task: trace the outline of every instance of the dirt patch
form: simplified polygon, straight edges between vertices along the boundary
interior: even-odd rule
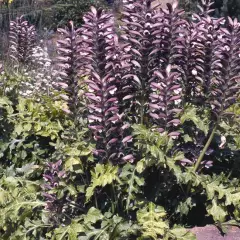
[[[218,228],[214,226],[210,225],[209,226],[201,227],[196,227],[190,230],[190,231],[196,234],[197,240],[240,240],[240,228],[234,227],[229,227],[226,235],[222,236]]]

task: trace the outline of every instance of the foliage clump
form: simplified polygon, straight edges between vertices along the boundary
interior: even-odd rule
[[[225,231],[224,226],[228,224],[238,225],[240,218],[239,205],[240,199],[239,176],[240,139],[239,124],[239,80],[240,24],[235,18],[217,19],[210,16],[212,3],[204,1],[199,13],[194,13],[191,19],[178,7],[178,3],[169,4],[164,8],[154,5],[152,0],[124,0],[122,6],[121,18],[117,18],[114,13],[93,7],[83,18],[84,24],[78,29],[71,20],[65,28],[59,28],[58,55],[54,61],[49,61],[50,69],[57,71],[56,75],[49,73],[50,82],[54,82],[47,91],[34,91],[29,95],[21,94],[21,86],[25,81],[23,68],[29,69],[35,64],[24,61],[18,66],[19,76],[5,68],[1,75],[0,122],[2,133],[0,141],[1,158],[0,185],[0,204],[2,211],[0,218],[0,232],[4,239],[140,239],[196,239],[185,227],[215,223]],[[18,29],[12,29],[12,35],[17,35]],[[30,76],[34,83],[38,75]]]

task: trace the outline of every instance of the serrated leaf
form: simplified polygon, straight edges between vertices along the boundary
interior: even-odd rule
[[[93,195],[96,187],[103,187],[107,185],[112,183],[112,182],[116,181],[120,183],[120,180],[118,176],[118,166],[113,166],[109,164],[105,165],[101,164],[96,164],[96,165],[93,171],[91,171],[92,181],[91,179],[91,184],[86,190],[86,202],[88,202]]]
[[[67,159],[64,166],[65,166],[65,170],[68,171],[75,171],[75,167],[78,166],[81,168],[82,164],[81,160],[79,158],[71,157]]]
[[[130,202],[136,198],[135,195],[140,193],[140,187],[144,185],[144,183],[145,183],[143,178],[138,176],[137,174],[136,167],[128,163],[123,168],[120,177],[123,183],[126,183],[127,185],[125,192],[127,193],[126,202],[126,211],[128,212],[130,204]]]
[[[77,240],[78,238],[78,233],[86,232],[85,231],[85,229],[82,224],[78,223],[73,221],[70,225],[66,226],[65,227],[61,226],[60,227],[55,229],[54,231],[54,235],[53,239],[58,240]]]
[[[180,120],[182,124],[186,122],[187,121],[191,121],[195,124],[197,128],[203,131],[206,136],[209,130],[209,124],[206,118],[203,119],[198,116],[197,113],[197,108],[191,105],[188,105],[185,109],[185,110]]]
[[[163,219],[167,215],[165,211],[162,207],[158,206],[157,206],[153,203],[151,201],[148,205],[141,209],[137,211],[137,220],[139,224],[141,227],[142,236],[145,237],[151,238],[155,240],[160,239],[158,238],[164,236],[166,231],[169,227],[167,223],[168,222]]]
[[[228,214],[225,208],[217,204],[217,202],[214,198],[212,201],[212,203],[211,207],[208,207],[207,210],[208,214],[212,216],[215,222],[224,222],[226,218],[226,217]]]
[[[171,229],[168,235],[172,236],[171,237],[170,239],[181,240],[196,240],[196,238],[195,234],[194,234],[188,230],[184,228],[183,228],[180,226],[176,226],[172,229]],[[174,239],[173,237],[174,235]]]
[[[15,126],[15,132],[19,135],[22,133],[23,129],[22,125],[20,124],[19,124]]]
[[[98,221],[103,219],[103,216],[99,209],[97,209],[93,207],[91,207],[88,212],[86,216],[84,218],[84,223],[87,224],[94,224]]]
[[[30,131],[32,126],[32,125],[28,123],[29,124],[25,124],[23,127],[24,131]]]

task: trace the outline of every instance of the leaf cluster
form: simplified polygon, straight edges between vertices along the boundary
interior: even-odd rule
[[[114,13],[93,7],[83,18],[84,23],[80,29],[71,20],[65,28],[59,29],[58,54],[55,60],[58,75],[53,89],[46,95],[40,92],[35,95],[22,97],[18,85],[26,80],[17,75],[11,76],[5,73],[1,75],[0,108],[0,126],[1,130],[0,145],[0,204],[1,208],[0,233],[3,239],[90,240],[107,240],[196,239],[185,227],[208,224],[216,224],[221,227],[230,222],[237,225],[240,219],[239,155],[239,58],[240,44],[239,40],[240,26],[236,19],[215,19],[210,17],[212,2],[203,0],[199,14],[193,14],[193,19],[187,18],[176,2],[164,8],[154,5],[152,0],[123,0],[120,19],[116,20]],[[29,24],[18,19],[24,26]],[[22,48],[15,51],[21,55]],[[26,60],[23,65],[29,66]]]

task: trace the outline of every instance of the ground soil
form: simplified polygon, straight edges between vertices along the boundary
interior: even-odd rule
[[[201,227],[196,227],[192,229],[191,228],[191,232],[195,233],[197,238],[197,240],[240,240],[240,228],[234,227],[229,227],[228,230],[227,234],[223,236],[217,227],[210,225],[209,226]]]

